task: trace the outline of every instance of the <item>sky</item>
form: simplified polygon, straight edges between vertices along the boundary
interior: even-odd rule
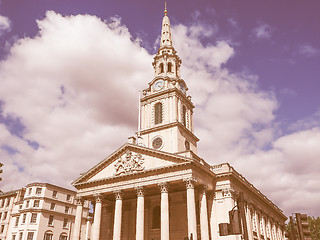
[[[0,0],[0,160],[4,165],[0,188],[4,191],[15,189],[36,181],[47,182],[71,188],[71,182],[124,144],[137,131],[138,113],[138,91],[147,87],[153,76],[152,60],[158,48],[164,7],[164,2],[156,0],[121,0],[117,1],[95,0]],[[274,0],[265,1],[247,0],[169,0],[167,5],[172,31],[173,45],[182,60],[182,77],[186,82],[194,105],[195,135],[199,137],[198,155],[212,165],[228,162],[251,183],[283,210],[287,216],[294,212],[300,212],[319,217],[320,187],[320,40],[320,0]]]

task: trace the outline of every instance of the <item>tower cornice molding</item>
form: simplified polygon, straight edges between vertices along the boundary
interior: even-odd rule
[[[171,128],[176,126],[185,130],[188,135],[195,141],[198,142],[199,140],[191,131],[184,126],[180,122],[176,121],[176,122],[166,124],[162,124],[158,126],[154,126],[147,129],[141,130],[141,135],[146,134],[157,131],[168,128]]]
[[[169,97],[170,96],[176,96],[182,99],[183,99],[184,102],[187,103],[189,108],[191,109],[195,108],[195,107],[190,98],[182,93],[180,90],[175,87],[174,87],[162,91],[156,92],[144,97],[140,100],[142,105],[146,104],[144,102],[150,103],[154,101]],[[169,95],[170,94],[172,95]]]

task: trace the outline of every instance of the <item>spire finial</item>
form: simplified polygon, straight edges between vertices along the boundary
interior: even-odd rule
[[[165,1],[165,10],[164,11],[166,17],[167,15],[167,9],[166,5],[167,5]]]

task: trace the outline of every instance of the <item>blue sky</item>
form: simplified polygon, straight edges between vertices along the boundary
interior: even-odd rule
[[[110,2],[98,0],[88,1],[33,0],[27,1],[1,0],[0,8],[0,156],[5,165],[2,184],[4,190],[22,186],[31,181],[46,181],[70,187],[69,183],[120,146],[135,132],[137,123],[137,92],[146,87],[153,77],[151,63],[158,46],[164,2],[160,1],[118,1]],[[320,200],[319,187],[320,122],[319,93],[320,60],[319,1],[311,0],[303,2],[292,0],[262,2],[250,0],[198,1],[178,1],[168,1],[168,15],[172,24],[173,44],[182,60],[182,76],[189,86],[189,92],[196,106],[195,115],[195,134],[200,138],[198,154],[211,164],[229,162],[251,182],[288,214],[295,211],[316,215],[320,214],[317,204]]]

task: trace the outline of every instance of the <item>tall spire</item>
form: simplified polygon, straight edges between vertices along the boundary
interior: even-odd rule
[[[165,1],[165,11],[164,9],[165,16],[167,16],[167,12],[166,3]]]
[[[166,1],[165,4],[165,8],[164,12],[165,16],[163,17],[162,26],[161,38],[160,47],[169,46],[167,47],[172,47],[172,41],[171,34],[170,21],[167,15]]]

